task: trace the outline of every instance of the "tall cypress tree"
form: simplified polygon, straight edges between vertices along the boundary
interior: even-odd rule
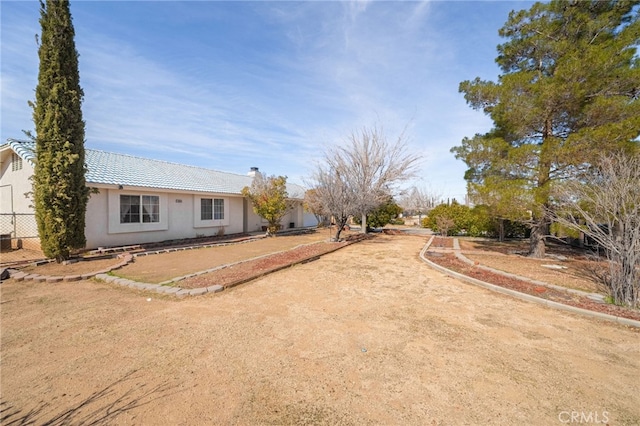
[[[84,145],[85,125],[82,117],[81,106],[84,94],[79,82],[78,55],[74,40],[75,35],[68,0],[40,0],[41,32],[39,51],[40,67],[35,101],[32,105],[36,135],[36,161],[33,185],[36,216],[42,249],[45,255],[58,261],[68,259],[72,250],[83,247],[87,242],[84,233],[86,207],[90,192],[85,183],[85,158]]]

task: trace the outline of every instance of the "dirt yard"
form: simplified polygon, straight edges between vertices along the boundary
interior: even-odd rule
[[[491,240],[468,240],[460,239],[460,246],[467,257],[484,265],[515,274],[561,286],[591,292],[597,292],[601,290],[594,275],[589,271],[594,268],[607,268],[606,262],[602,261],[597,266],[595,261],[589,260],[586,252],[555,244],[548,245],[547,256],[543,259],[535,259],[527,257],[528,241],[510,241],[502,243]]]
[[[313,262],[289,268],[220,293],[180,300],[93,281],[49,284],[8,280],[1,283],[1,392],[2,424],[26,422],[60,424],[412,424],[420,425],[497,424],[566,424],[572,415],[614,425],[640,424],[640,331],[558,311],[507,297],[443,276],[418,259],[426,238],[382,235],[326,255]],[[171,255],[156,255],[156,268],[176,265]]]
[[[209,269],[218,266],[269,254],[292,249],[298,246],[324,242],[329,239],[329,231],[319,231],[307,234],[284,235],[273,238],[265,238],[239,244],[223,245],[137,257],[134,263],[114,272],[116,275],[143,282],[158,283],[177,277]],[[82,274],[92,272],[118,264],[121,260],[115,258],[73,263],[68,265],[58,264],[54,262],[38,266],[30,266],[20,269],[25,272],[56,276]],[[344,233],[345,238],[355,235],[352,233]]]

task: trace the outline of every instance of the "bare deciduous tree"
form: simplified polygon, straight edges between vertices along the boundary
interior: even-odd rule
[[[440,216],[436,218],[437,227],[441,235],[441,236],[445,237],[448,235],[449,229],[453,228],[455,225],[455,221],[451,218],[444,216]]]
[[[317,210],[318,214],[325,216],[332,217],[335,222],[337,229],[334,240],[339,241],[340,235],[350,216],[352,216],[356,210],[355,198],[352,189],[339,171],[334,168],[318,166],[312,176],[313,186],[312,190],[315,192]]]
[[[364,128],[357,132],[352,132],[347,139],[347,143],[329,150],[325,156],[325,160],[329,167],[349,190],[355,206],[356,214],[360,214],[362,218],[362,231],[366,234],[366,215],[371,211],[386,201],[393,193],[397,184],[406,180],[413,176],[419,159],[407,146],[403,131],[394,144],[389,143],[382,128],[377,125],[372,128]]]
[[[410,215],[418,215],[419,227],[422,223],[422,215],[428,214],[429,211],[437,205],[441,203],[442,198],[442,194],[425,187],[418,187],[414,186],[403,195],[400,200],[400,204]]]
[[[632,155],[620,153],[603,157],[594,169],[580,180],[568,182],[557,189],[556,197],[562,209],[554,213],[554,219],[563,225],[580,231],[595,241],[606,253],[609,263],[609,273],[605,284],[614,302],[635,307],[639,306],[640,286],[640,155]]]
[[[326,213],[323,203],[323,201],[319,196],[317,188],[313,188],[305,191],[304,206],[305,210],[313,214],[316,219],[318,223],[318,227],[325,226],[329,225],[330,219],[330,215]]]

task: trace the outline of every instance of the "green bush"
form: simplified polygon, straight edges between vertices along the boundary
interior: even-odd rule
[[[531,229],[524,223],[507,220],[505,220],[504,224],[505,238],[529,238],[530,236]]]
[[[368,229],[384,227],[385,225],[390,223],[397,224],[404,224],[404,219],[395,219],[404,211],[401,207],[397,205],[393,199],[389,199],[388,202],[382,205],[367,215],[367,227]],[[354,222],[360,225],[361,221],[360,217],[354,217]],[[392,223],[397,220],[399,223]]]
[[[421,225],[431,229],[435,232],[440,232],[438,225],[439,218],[447,218],[452,220],[454,224],[448,231],[448,235],[459,235],[461,234],[473,236],[493,236],[495,233],[495,225],[486,206],[480,205],[472,208],[454,202],[451,204],[441,204],[430,211],[429,216],[424,218]]]
[[[556,222],[555,222],[550,225],[550,233],[560,238],[568,237],[576,239],[580,238],[580,231],[568,227]]]

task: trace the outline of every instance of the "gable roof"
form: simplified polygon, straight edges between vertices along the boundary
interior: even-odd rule
[[[91,149],[85,148],[85,161],[87,168],[85,178],[88,184],[122,185],[124,187],[140,187],[160,189],[211,193],[234,194],[240,194],[244,186],[250,186],[253,179],[251,176],[224,172],[198,167]],[[9,139],[6,144],[22,158],[33,165],[35,160],[35,143],[31,141],[24,141]],[[304,198],[304,188],[298,185],[287,183],[287,191],[290,198]]]

